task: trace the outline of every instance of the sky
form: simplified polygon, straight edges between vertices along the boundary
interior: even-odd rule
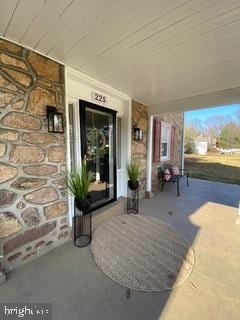
[[[232,117],[234,118],[234,115],[237,111],[240,112],[240,104],[237,104],[233,105],[221,106],[207,109],[203,109],[192,111],[185,112],[185,119],[186,123],[190,123],[193,120],[200,119],[203,123],[207,118],[218,115],[222,115]]]

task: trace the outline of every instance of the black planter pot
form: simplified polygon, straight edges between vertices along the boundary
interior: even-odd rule
[[[131,190],[136,190],[139,186],[139,181],[136,181],[134,182],[130,180],[128,180],[128,185]]]
[[[83,212],[89,209],[91,204],[91,196],[89,195],[88,194],[87,199],[82,200],[75,198],[75,204],[76,208],[80,211],[84,211]]]

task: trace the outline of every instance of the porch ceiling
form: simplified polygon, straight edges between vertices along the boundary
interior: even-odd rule
[[[139,101],[154,108],[160,106],[164,107],[171,111],[171,104],[165,104],[166,102],[218,92],[224,95],[225,89],[236,88],[240,85],[240,4],[239,0],[120,0],[60,0],[1,0],[0,5],[0,35],[37,51],[66,64],[125,93]]]

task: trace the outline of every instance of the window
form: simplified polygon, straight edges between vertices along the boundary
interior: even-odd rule
[[[169,124],[158,119],[155,119],[153,125],[153,162],[169,161],[172,157],[173,159],[174,154],[176,139],[176,127]]]
[[[171,137],[171,125],[167,124],[168,123],[161,122],[161,136],[160,147],[161,157],[161,161],[165,161],[170,160],[170,155]]]

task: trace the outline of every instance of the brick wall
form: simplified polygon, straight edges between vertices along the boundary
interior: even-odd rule
[[[156,118],[161,121],[163,121],[173,126],[175,126],[175,136],[174,151],[172,157],[171,155],[171,160],[167,161],[159,162],[153,162],[152,165],[152,187],[153,191],[156,190],[157,186],[159,185],[157,173],[158,171],[158,167],[163,165],[164,164],[170,164],[176,166],[181,167],[181,152],[182,144],[183,128],[184,122],[183,113],[177,112],[176,113],[172,112],[173,113],[162,113],[155,117]]]
[[[65,157],[66,150],[65,135],[48,133],[47,126],[46,105],[56,106],[58,110],[64,113],[64,96],[65,92],[64,83],[64,67],[53,61],[24,48],[4,40],[0,40],[0,250],[4,256],[3,262],[6,269],[9,270],[50,250],[70,237],[67,221],[67,198],[65,182],[65,174],[66,168]]]

